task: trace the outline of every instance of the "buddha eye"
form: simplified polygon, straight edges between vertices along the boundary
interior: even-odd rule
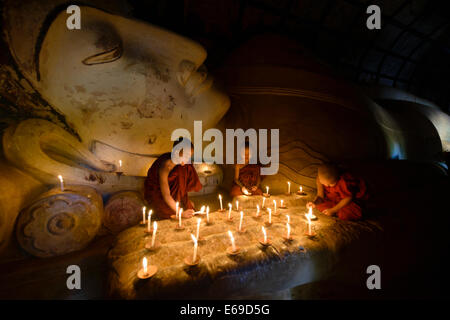
[[[86,65],[93,65],[98,64],[109,63],[114,61],[120,58],[122,54],[122,50],[121,46],[117,46],[112,49],[96,54],[82,60],[82,63]]]

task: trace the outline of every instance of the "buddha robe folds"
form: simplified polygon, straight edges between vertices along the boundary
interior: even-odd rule
[[[194,209],[194,204],[188,199],[188,192],[194,191],[196,192],[200,191],[202,187],[196,171],[192,164],[185,164],[184,166],[180,165],[176,165],[169,173],[168,180],[170,191],[172,198],[180,203],[180,208],[186,209]],[[166,160],[171,159],[171,153],[165,153],[158,158],[152,165],[148,171],[144,186],[144,196],[150,207],[160,219],[168,218],[175,213],[166,203],[163,198],[160,186],[159,175],[159,170]]]
[[[349,173],[343,173],[335,186],[331,187],[323,186],[324,190],[324,202],[316,205],[316,207],[320,212],[333,207],[343,199],[348,197],[352,197],[352,201],[346,206],[340,209],[337,213],[338,218],[345,220],[359,220],[362,216],[362,208],[365,202],[368,198],[367,188],[363,179],[356,178]]]
[[[252,192],[251,187],[256,186],[260,175],[260,170],[261,166],[258,164],[248,164],[241,168],[239,172],[239,180],[248,190],[253,195],[262,195],[262,190],[258,188],[258,189]],[[242,195],[241,187],[234,182],[233,181],[233,185],[231,189],[230,194],[232,197]]]

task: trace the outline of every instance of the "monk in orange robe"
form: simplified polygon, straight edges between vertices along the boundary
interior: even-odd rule
[[[249,164],[250,154],[250,147],[248,143],[246,143],[243,148],[245,164],[237,164],[235,165],[233,185],[231,189],[230,194],[232,197],[245,194],[246,195],[262,195],[263,193],[259,186],[261,181],[261,175],[260,173],[261,165],[257,164]]]
[[[194,206],[188,197],[188,192],[195,191],[200,191],[202,187],[196,171],[192,164],[190,164],[190,159],[193,152],[193,147],[189,140],[185,139],[191,146],[190,152],[183,154],[184,151],[180,151],[178,164],[172,161],[171,152],[166,153],[160,156],[152,165],[148,171],[144,186],[144,196],[149,205],[158,217],[164,219],[176,214],[176,202],[179,202],[179,208],[183,208],[182,218],[191,218],[195,210]],[[184,139],[179,139],[174,142],[174,147]]]
[[[313,202],[307,204],[308,207],[315,207],[325,214],[332,216],[337,215],[338,218],[344,220],[358,220],[362,218],[362,208],[365,202],[368,198],[367,188],[364,180],[355,177],[347,172],[341,174],[335,166],[331,165],[323,165],[318,167],[318,173],[316,181],[317,189],[317,195]]]

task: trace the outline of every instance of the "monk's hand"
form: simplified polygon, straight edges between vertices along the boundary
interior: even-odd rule
[[[330,209],[326,209],[322,212],[325,214],[329,216],[331,216],[335,215],[336,211],[334,208],[328,208]]]
[[[191,218],[193,216],[194,212],[194,210],[193,209],[189,209],[182,212],[182,217],[185,218]]]
[[[253,186],[252,188],[251,186],[251,191],[253,192],[257,190],[258,187],[257,186]]]
[[[251,194],[246,187],[242,187],[241,190],[244,195],[248,195]]]
[[[311,208],[315,208],[315,206],[314,202],[311,202],[311,201],[307,203],[306,206],[308,209]]]

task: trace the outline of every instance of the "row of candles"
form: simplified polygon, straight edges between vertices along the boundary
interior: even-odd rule
[[[149,249],[155,248],[155,243],[157,228],[157,222],[153,221],[153,229],[151,229],[151,222],[152,210],[149,210],[147,217],[147,221],[145,221],[146,215],[146,207],[143,207],[143,224],[147,224],[147,233],[152,233],[151,245]],[[191,238],[194,244],[194,249],[192,257],[192,260],[188,260],[186,263],[194,265],[198,263],[198,244],[200,237],[200,228],[202,219],[198,217],[197,222],[196,235],[191,233]],[[231,245],[227,250],[228,253],[232,255],[238,254],[240,250],[236,245],[232,231],[228,229],[228,235],[230,239]],[[308,225],[308,230],[305,234],[309,236],[314,236],[311,220],[315,218],[312,212],[312,208],[309,208],[308,213],[304,215],[307,219]],[[286,215],[286,234],[283,238],[287,241],[293,240],[291,233],[291,225],[290,227],[291,220],[289,215]],[[177,201],[176,206],[176,214],[175,216],[178,221],[178,229],[183,228],[181,220],[182,216],[183,208],[179,208],[179,204]],[[267,246],[271,244],[270,240],[267,235],[267,230],[262,225],[261,230],[264,237],[259,241],[263,246]],[[243,222],[244,212],[240,210],[240,219],[237,231],[241,233],[245,231],[243,227]],[[210,224],[209,211],[209,206],[202,206],[200,212],[201,213],[206,213],[207,224]],[[272,223],[272,210],[268,207],[269,219],[265,226],[270,226]],[[147,259],[145,257],[143,263],[143,269],[144,275],[148,275],[147,265]],[[231,222],[231,212],[232,206],[229,202],[228,219]],[[223,196],[219,195],[221,209],[223,212],[222,197]],[[257,210],[256,217],[258,217],[260,210],[259,205],[257,205]],[[239,210],[239,202],[236,200],[236,210]],[[274,209],[276,213],[276,202],[274,199]]]

